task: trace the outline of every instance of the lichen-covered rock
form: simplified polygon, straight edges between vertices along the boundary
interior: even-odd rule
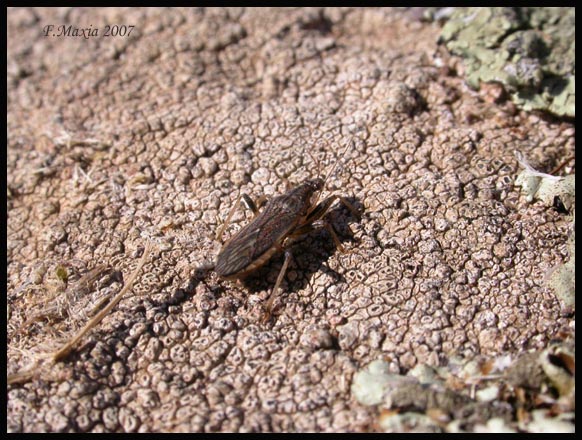
[[[525,349],[541,350],[574,328],[575,317],[565,312],[545,283],[548,270],[565,261],[571,218],[541,203],[528,203],[513,183],[519,167],[513,151],[553,167],[575,154],[574,124],[522,112],[492,87],[489,95],[473,93],[456,74],[456,61],[437,48],[439,25],[420,21],[417,9],[325,8],[52,9],[16,8],[7,10],[7,372],[12,382],[7,389],[8,431],[223,432],[292,432],[367,431],[376,426],[376,408],[361,405],[351,394],[352,379],[362,366],[383,358],[391,375],[414,369],[410,390],[424,389],[443,365],[453,365],[456,357],[474,361],[459,377],[475,377],[482,357],[517,357]],[[241,283],[222,281],[209,270],[221,245],[213,239],[241,192],[256,200],[282,193],[287,187],[317,176],[328,178],[320,201],[333,194],[344,196],[362,213],[359,219],[336,201],[327,216],[346,252],[341,252],[323,227],[297,240],[270,324],[259,321],[282,263],[280,254]],[[69,357],[51,365],[44,355],[62,345],[129,282],[143,253],[147,258],[135,281],[114,309],[77,344]],[[454,423],[457,416],[487,426],[478,416],[487,398],[448,414],[427,404],[440,399],[444,384],[458,381],[439,372],[443,380],[422,394],[429,417],[441,427]],[[233,215],[224,240],[250,220],[251,214],[240,209]],[[44,26],[55,23],[71,35],[44,35]],[[536,51],[536,34],[523,35],[529,55]],[[105,26],[116,24],[123,35],[104,37]],[[505,420],[506,406],[482,412]],[[538,80],[536,66],[525,63],[531,84]],[[100,36],[73,36],[90,25]],[[503,374],[498,374],[499,398],[504,399]],[[412,394],[394,393],[402,404]],[[573,175],[574,160],[562,172]],[[352,138],[353,148],[341,153]]]
[[[522,187],[522,191],[526,194],[526,200],[530,202],[538,198],[548,206],[554,206],[558,199],[562,206],[574,216],[575,210],[575,174],[562,177],[547,174],[537,171],[523,158],[521,154],[517,153],[518,160],[524,169],[516,178],[516,185]],[[548,285],[560,300],[566,310],[574,309],[575,305],[575,237],[574,222],[572,222],[572,230],[568,239],[567,248],[569,257],[568,261],[551,269],[547,278]]]
[[[575,366],[571,342],[556,344],[542,351],[527,353],[512,360],[508,355],[492,359],[478,357],[473,359],[451,358],[451,362],[435,369],[421,363],[404,375],[392,373],[388,362],[377,360],[355,374],[352,386],[352,395],[364,405],[377,407],[379,411],[378,426],[386,432],[458,432],[467,430],[478,432],[515,432],[519,429],[529,431],[571,431],[574,426],[571,412],[574,408],[575,383],[574,376]],[[557,416],[552,416],[542,408],[549,403],[554,403],[562,412]],[[517,398],[521,403],[520,412],[513,411],[511,402]],[[559,398],[555,397],[557,391]]]
[[[554,8],[459,8],[451,14],[442,31],[441,38],[451,52],[464,58],[468,83],[474,88],[479,88],[481,82],[498,82],[503,84],[510,93],[513,101],[525,110],[543,110],[562,116],[575,117],[575,22],[575,11],[574,7]]]
[[[390,364],[381,360],[377,360],[370,363],[365,370],[360,371],[354,375],[351,389],[354,396],[359,402],[365,405],[377,405],[383,402],[385,392],[387,391],[391,383],[403,381],[402,376],[390,373]]]

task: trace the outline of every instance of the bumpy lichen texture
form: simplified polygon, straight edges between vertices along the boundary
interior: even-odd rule
[[[50,350],[84,324],[103,297],[118,293],[136,267],[148,241],[155,249],[127,297],[92,331],[65,361],[37,370],[28,381],[8,386],[7,429],[16,431],[364,431],[377,427],[375,409],[360,404],[350,392],[354,373],[378,357],[389,359],[390,372],[399,375],[419,364],[444,365],[453,356],[499,355],[543,348],[550,342],[573,332],[573,320],[545,284],[546,271],[567,260],[568,218],[542,203],[528,203],[513,183],[519,167],[514,150],[550,171],[574,151],[574,126],[516,111],[514,103],[468,90],[437,43],[440,25],[420,21],[417,9],[113,9],[9,9],[8,14],[8,282],[8,373],[20,372],[32,364],[37,353]],[[198,277],[196,268],[214,258],[220,247],[212,239],[240,192],[266,197],[285,191],[285,186],[330,170],[338,159],[341,163],[325,190],[344,195],[363,213],[360,221],[339,204],[328,215],[348,253],[339,253],[325,229],[297,243],[274,318],[269,325],[261,325],[261,310],[283,260],[276,258],[243,284]],[[43,28],[52,24],[104,30],[106,25],[135,26],[129,37],[44,36]],[[249,215],[238,211],[226,236],[248,221]],[[352,137],[356,146],[338,157]]]
[[[442,33],[442,40],[452,52],[463,57],[465,62],[468,82],[473,88],[478,88],[481,82],[499,82],[505,86],[516,104],[526,110],[544,110],[562,116],[575,117],[575,8],[571,7],[562,8],[459,8],[453,12]]]

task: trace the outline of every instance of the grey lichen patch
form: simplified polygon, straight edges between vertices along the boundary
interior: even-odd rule
[[[386,432],[400,433],[404,432],[425,433],[434,433],[443,432],[438,422],[429,416],[417,413],[409,412],[402,413],[402,414],[390,411],[383,411],[378,420],[378,424],[381,429]]]
[[[530,397],[538,396],[544,400],[554,403],[561,408],[562,414],[552,420],[562,419],[575,408],[575,364],[574,349],[571,343],[564,344],[553,344],[545,350],[524,354],[507,368],[504,375],[508,383],[518,390],[522,390]],[[527,429],[534,429],[533,424]],[[526,421],[532,421],[530,416]],[[539,417],[533,416],[534,420]]]
[[[567,247],[569,258],[567,262],[552,269],[548,279],[548,284],[566,308],[575,308],[575,232],[573,229],[569,238]]]
[[[480,82],[500,82],[506,87],[515,103],[526,110],[543,110],[562,116],[575,117],[575,8],[458,8],[452,14],[442,30],[441,38],[451,52],[464,58],[467,71],[467,81],[473,88],[479,88]]]
[[[449,364],[435,368],[420,363],[405,375],[392,373],[388,362],[381,360],[374,361],[354,375],[351,390],[354,397],[365,406],[377,406],[379,411],[378,424],[385,432],[432,432],[487,431],[495,429],[511,432],[522,430],[532,432],[549,429],[571,431],[574,426],[569,413],[574,409],[574,358],[570,342],[552,346],[545,350],[524,354],[515,359],[508,355],[495,358],[482,357],[473,359],[452,358]],[[561,407],[563,414],[552,417],[541,409],[545,404],[551,402]],[[510,402],[518,396],[524,408],[532,413],[524,416],[524,409],[518,414],[512,412]]]
[[[513,386],[528,389],[539,389],[542,385],[545,379],[544,373],[539,361],[540,355],[538,352],[524,354],[510,366],[507,369],[505,373],[506,380]]]
[[[554,292],[566,309],[573,309],[575,305],[575,236],[574,223],[575,201],[575,175],[568,175],[563,177],[542,173],[533,168],[520,153],[516,152],[517,158],[524,170],[517,176],[515,184],[521,187],[526,196],[527,201],[532,202],[535,198],[552,207],[558,199],[565,209],[572,213],[572,227],[567,244],[567,249],[569,257],[568,261],[551,269],[547,277],[547,284]]]
[[[401,376],[397,375],[391,373],[389,363],[381,360],[375,360],[369,364],[366,368],[356,373],[351,386],[352,393],[359,402],[365,405],[379,405],[383,400],[384,394],[389,387],[391,383],[401,380]]]
[[[521,429],[537,433],[568,433],[572,434],[575,433],[575,427],[574,423],[575,417],[574,413],[565,414],[563,415],[555,416],[549,411],[545,409],[532,411],[532,420],[522,423]]]
[[[519,163],[524,169],[517,177],[515,181],[516,186],[520,186],[525,194],[528,202],[532,202],[535,199],[540,200],[550,207],[555,203],[555,198],[559,198],[567,211],[575,211],[575,175],[562,176],[556,176],[540,172],[534,169],[527,161],[520,152],[515,152]]]

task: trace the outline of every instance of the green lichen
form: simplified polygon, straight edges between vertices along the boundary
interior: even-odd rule
[[[68,281],[68,273],[67,268],[61,265],[57,265],[55,272],[57,278],[66,284]]]
[[[499,82],[505,86],[514,102],[525,110],[543,110],[562,116],[575,117],[575,8],[457,8],[442,30],[441,39],[451,52],[465,59],[467,82],[472,88],[478,88],[481,82]]]

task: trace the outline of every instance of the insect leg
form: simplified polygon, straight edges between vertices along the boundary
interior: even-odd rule
[[[243,203],[246,207],[248,209],[252,211],[254,215],[257,215],[258,211],[258,209],[256,205],[253,201],[248,195],[243,193],[240,197],[242,198],[241,203]]]
[[[252,211],[254,216],[256,217],[259,213],[259,209],[263,206],[264,206],[267,201],[267,197],[265,195],[261,195],[255,202],[247,195],[242,193],[241,197],[242,197],[241,203],[243,203],[247,208],[248,209]]]
[[[361,218],[361,214],[360,213],[351,203],[347,201],[347,199],[341,196],[337,196],[340,201],[343,205],[347,207],[354,216],[359,219]]]
[[[216,240],[219,242],[231,219],[239,204],[242,203],[256,215],[259,212],[255,204],[252,200],[248,195],[243,193],[244,194],[239,195],[223,224],[216,236]]]
[[[256,207],[260,208],[259,209],[263,206],[264,206],[267,201],[267,197],[264,195],[259,196],[259,197],[256,202]],[[258,209],[255,213],[255,215],[258,214]]]
[[[327,212],[330,208],[333,202],[337,199],[343,204],[351,211],[353,215],[359,218],[360,214],[352,204],[347,201],[344,197],[337,195],[332,195],[319,203],[309,214],[306,219],[305,223],[312,223],[317,220],[321,219]]]
[[[272,307],[274,302],[277,297],[278,290],[286,272],[289,262],[292,257],[292,253],[287,249],[284,254],[285,254],[285,259],[282,267],[277,278],[275,285],[272,291],[270,296],[267,301],[265,308],[266,308],[266,313],[263,319],[263,322],[267,322],[271,317]]]
[[[331,223],[330,223],[325,219],[320,219],[321,224],[324,226],[332,238],[337,249],[342,253],[346,253],[345,249],[341,243]],[[304,235],[318,229],[311,224],[306,224],[295,229],[289,237],[290,240],[292,240],[299,236]]]
[[[337,249],[342,253],[346,253],[345,249],[339,240],[335,231],[333,227],[330,223],[325,220],[324,221],[324,225],[328,232],[332,238]]]

